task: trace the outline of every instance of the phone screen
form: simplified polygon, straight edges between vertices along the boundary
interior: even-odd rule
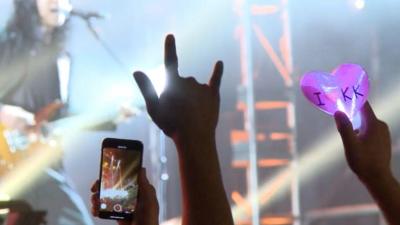
[[[102,150],[101,173],[100,200],[100,213],[102,212],[113,215],[109,218],[119,219],[123,219],[134,213],[137,204],[138,184],[138,173],[141,166],[141,152],[134,149],[122,149],[111,147],[104,147]]]

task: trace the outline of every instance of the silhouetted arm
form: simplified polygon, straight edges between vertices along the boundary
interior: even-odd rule
[[[353,171],[365,185],[382,211],[387,221],[391,225],[400,225],[400,185],[393,175],[390,167],[391,155],[391,147],[390,132],[388,126],[377,118],[369,104],[370,103],[366,103],[362,111],[364,118],[363,125],[358,133],[354,131],[351,123],[344,113],[338,112],[335,115],[336,123],[344,145],[346,157],[349,165]]]
[[[143,72],[135,72],[134,77],[145,99],[148,112],[153,120],[165,134],[172,138],[177,147],[183,195],[183,224],[216,225],[229,225],[234,223],[222,181],[215,141],[215,131],[218,121],[220,96],[219,89],[223,71],[223,65],[221,61],[216,64],[208,85],[198,83],[193,77],[185,78],[178,75],[178,63],[175,46],[175,41],[173,35],[168,35],[165,42],[165,64],[167,72],[167,86],[164,92],[158,97],[152,84],[148,77]]]

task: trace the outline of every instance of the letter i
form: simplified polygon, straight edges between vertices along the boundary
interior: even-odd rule
[[[321,92],[315,92],[314,95],[316,95],[318,100],[318,106],[321,106],[326,105],[321,101],[320,94],[321,96]]]

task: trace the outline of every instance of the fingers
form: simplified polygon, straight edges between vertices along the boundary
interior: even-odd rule
[[[100,200],[99,192],[95,192],[97,193],[93,193],[91,197],[91,205],[92,203],[91,211],[93,216],[98,216],[99,212]]]
[[[91,188],[92,195],[91,196],[91,205],[92,203],[91,211],[93,216],[98,216],[99,212],[100,198],[99,192],[100,188],[100,181],[98,180],[96,180],[93,184]]]
[[[377,122],[378,120],[371,106],[368,101],[364,104],[364,105],[362,109],[362,114],[364,117],[367,124],[371,124]]]
[[[215,66],[211,77],[209,81],[209,85],[213,91],[218,92],[219,92],[219,90],[223,73],[223,63],[222,61],[218,61]]]
[[[368,101],[364,104],[364,105],[361,110],[362,120],[362,124],[360,132],[360,135],[366,138],[370,135],[374,135],[374,131],[376,131],[377,125],[378,127],[380,122],[379,120],[376,116],[371,106]]]
[[[35,122],[38,124],[51,119],[64,105],[60,100],[56,100],[46,106],[40,110],[35,115]]]
[[[384,144],[387,146],[391,146],[391,136],[389,127],[386,123],[382,121],[381,123],[380,121],[381,128],[382,126],[381,131],[382,138],[383,137],[388,137],[384,139],[386,143]]]
[[[93,192],[94,193],[99,191],[100,187],[100,181],[98,180],[96,180],[93,184],[91,188],[91,192]]]
[[[340,111],[339,111],[334,114],[334,116],[338,131],[341,137],[344,146],[346,151],[352,148],[354,145],[356,139],[356,135],[353,129],[352,123],[351,122],[348,118],[346,114]]]
[[[140,170],[138,182],[139,186],[142,190],[146,191],[148,190],[148,186],[152,186],[151,185],[147,177],[146,170],[147,169],[143,168]]]
[[[136,222],[128,220],[117,220],[118,225],[136,225]]]
[[[142,168],[139,175],[139,179],[138,182],[140,190],[139,199],[138,199],[145,209],[151,214],[155,215],[156,218],[158,215],[158,203],[155,188],[150,183],[146,175],[146,169]]]
[[[158,106],[158,96],[153,85],[150,80],[144,73],[138,71],[134,73],[134,77],[137,84],[145,100],[147,109],[151,117],[155,120]]]
[[[164,59],[164,61],[168,77],[170,78],[176,76],[178,76],[178,60],[176,52],[175,38],[174,37],[172,34],[168,34],[165,40]]]

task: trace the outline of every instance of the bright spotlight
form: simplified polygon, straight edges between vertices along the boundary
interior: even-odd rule
[[[166,85],[167,80],[166,75],[165,65],[161,65],[157,67],[146,71],[146,73],[154,86],[159,97],[164,90]]]
[[[355,0],[353,3],[355,8],[358,10],[363,10],[365,7],[365,0]]]

